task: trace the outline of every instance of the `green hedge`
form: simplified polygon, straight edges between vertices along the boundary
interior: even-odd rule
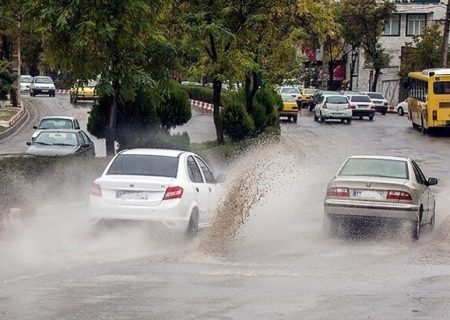
[[[187,91],[190,99],[209,103],[213,104],[213,88],[209,87],[197,86],[187,86],[183,85],[182,87]],[[226,90],[222,89],[221,94],[221,104],[222,106],[230,102],[231,102],[233,92]]]

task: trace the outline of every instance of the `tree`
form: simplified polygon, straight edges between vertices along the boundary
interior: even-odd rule
[[[395,11],[395,4],[389,1],[379,2],[375,0],[344,0],[340,3],[342,15],[342,21],[345,21],[344,37],[349,44],[353,47],[360,46],[365,50],[366,57],[374,70],[374,75],[371,90],[376,92],[379,77],[381,69],[389,65],[390,56],[385,53],[383,47],[379,44],[379,40],[382,34],[386,19],[389,19]]]
[[[108,156],[114,154],[115,131],[117,120],[117,114],[120,108],[129,101],[133,101],[140,86],[152,84],[152,80],[145,68],[149,58],[145,53],[149,43],[161,42],[165,40],[159,29],[159,25],[162,10],[169,0],[119,0],[70,2],[37,0],[25,0],[24,11],[27,18],[33,21],[43,40],[44,58],[53,67],[64,72],[70,72],[73,79],[90,79],[100,76],[99,91],[101,95],[106,95],[112,98],[108,100],[108,117],[106,127],[106,147]]]
[[[422,35],[417,35],[413,37],[413,41],[405,45],[402,55],[402,60],[400,72],[400,77],[407,77],[408,73],[414,71],[418,71],[430,68],[439,68],[441,61],[441,55],[440,50],[442,43],[442,35],[437,24],[424,28]]]

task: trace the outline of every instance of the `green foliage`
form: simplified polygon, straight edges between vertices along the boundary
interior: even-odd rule
[[[265,126],[279,126],[277,110],[284,105],[281,97],[273,88],[269,86],[265,86],[257,92],[255,98],[256,102],[264,107],[265,114],[266,118]]]
[[[162,95],[162,100],[157,106],[157,114],[160,120],[162,128],[168,131],[172,128],[175,128],[176,126],[184,124],[189,121],[192,115],[191,112],[191,107],[189,97],[186,91],[178,84],[172,81],[167,84]]]
[[[404,49],[404,53],[402,56],[402,60],[400,74],[401,77],[406,77],[409,72],[415,71],[419,71],[430,68],[435,68],[440,67],[442,39],[442,34],[439,29],[439,25],[432,25],[424,28],[422,35],[418,36],[413,36],[413,42],[407,43]]]
[[[205,102],[213,104],[213,89],[209,87],[197,86],[182,86],[187,92],[189,96],[189,99]],[[224,105],[228,103],[232,100],[232,97],[233,93],[229,91],[223,90],[221,96],[221,105]]]
[[[237,141],[245,139],[251,137],[254,131],[255,127],[254,122],[250,115],[247,112],[244,104],[237,101],[232,101],[224,107],[222,114],[222,119],[224,131],[233,141]]]
[[[179,150],[190,151],[190,138],[186,132],[182,133],[171,134],[164,130],[157,129],[152,131],[145,134],[141,134],[135,137],[135,140],[129,140],[125,141],[120,145],[120,149],[137,148],[158,148]]]
[[[7,95],[13,87],[13,83],[15,78],[11,71],[11,66],[9,62],[5,60],[0,60],[0,101],[2,100],[6,100],[7,96]]]

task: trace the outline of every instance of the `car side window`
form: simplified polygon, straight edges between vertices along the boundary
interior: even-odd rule
[[[78,134],[81,146],[85,145],[86,143],[86,142],[82,134],[81,133],[80,131]]]
[[[418,165],[417,164],[417,163],[413,161],[413,165],[416,176],[418,182],[422,184],[425,184],[427,180],[425,177],[425,176]]]
[[[85,132],[82,131],[80,132],[83,137],[85,141],[85,143],[86,143],[88,144],[92,142]]]
[[[215,183],[215,180],[213,175],[211,171],[208,167],[204,162],[203,160],[198,157],[195,157],[197,161],[199,164],[204,176],[207,183]]]
[[[187,167],[189,176],[191,181],[195,183],[202,183],[204,182],[199,168],[197,164],[192,156],[188,156],[187,161]]]

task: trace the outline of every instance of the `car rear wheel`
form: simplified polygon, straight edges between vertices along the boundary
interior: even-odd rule
[[[347,120],[347,124],[351,124],[352,122],[352,118],[348,118]]]
[[[399,107],[397,111],[397,112],[399,116],[403,116],[404,115],[404,111],[402,107]]]
[[[373,114],[372,116],[369,116],[369,120],[372,121],[374,118]]]
[[[386,115],[386,111],[380,112],[382,113],[382,115]]]
[[[296,123],[297,123],[298,117],[299,116],[294,116],[293,118],[293,122]]]
[[[320,113],[319,121],[322,123],[326,122],[325,121],[325,118],[324,118],[322,113]]]
[[[419,213],[418,217],[416,219],[413,223],[412,230],[412,240],[414,241],[418,241],[420,237],[421,231],[421,225],[422,213]]]
[[[192,210],[191,214],[186,231],[186,234],[188,238],[194,238],[197,236],[198,232],[198,228],[199,218],[198,209],[196,208]]]

